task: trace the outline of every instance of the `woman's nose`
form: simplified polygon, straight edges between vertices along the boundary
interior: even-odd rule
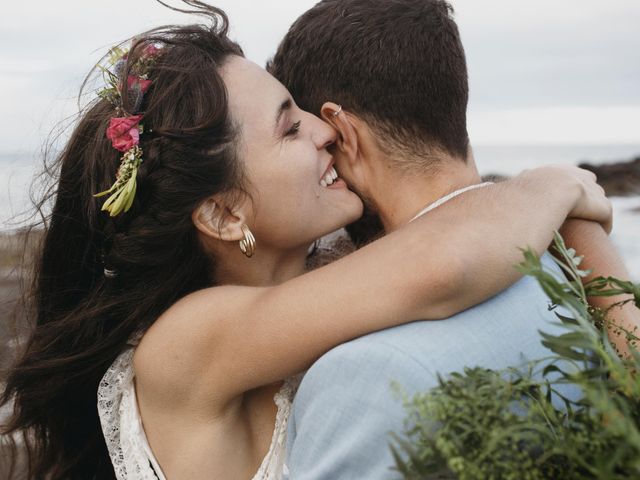
[[[314,142],[318,149],[326,148],[336,142],[337,138],[337,132],[331,125],[319,118],[314,115],[314,129],[312,137]]]

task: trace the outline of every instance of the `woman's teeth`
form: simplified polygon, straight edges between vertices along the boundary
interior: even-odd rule
[[[332,185],[334,182],[338,177],[337,171],[332,166],[325,176],[321,179],[320,183],[322,187],[326,187]]]

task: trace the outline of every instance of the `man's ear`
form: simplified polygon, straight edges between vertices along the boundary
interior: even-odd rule
[[[225,204],[222,198],[215,196],[206,199],[192,212],[192,220],[196,228],[202,233],[208,237],[224,241],[239,241],[245,236],[241,228],[245,221],[245,215],[238,209],[230,210]]]
[[[357,131],[348,114],[342,110],[341,106],[332,102],[325,102],[321,108],[321,117],[337,129],[339,137],[336,143],[336,148],[346,155],[348,161],[354,161],[358,154],[358,136]]]

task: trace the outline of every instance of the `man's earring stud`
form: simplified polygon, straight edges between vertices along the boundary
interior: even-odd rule
[[[337,117],[342,111],[342,107],[340,104],[339,107],[336,111],[332,113],[332,117]]]

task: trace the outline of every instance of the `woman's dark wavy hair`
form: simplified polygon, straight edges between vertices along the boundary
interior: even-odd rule
[[[244,55],[240,47],[227,38],[228,22],[225,12],[198,1],[190,0],[186,9],[169,8],[206,17],[206,24],[159,27],[134,38],[124,76],[148,44],[162,44],[162,53],[149,72],[152,85],[142,104],[146,133],[140,137],[144,160],[137,175],[138,189],[131,211],[112,218],[100,209],[105,198],[94,198],[94,194],[111,187],[121,156],[104,134],[111,118],[117,116],[111,103],[97,98],[82,114],[66,146],[55,161],[59,174],[53,194],[53,206],[35,265],[31,309],[34,327],[24,349],[9,374],[0,405],[13,405],[13,413],[1,432],[24,438],[29,456],[29,479],[112,479],[114,475],[101,430],[96,406],[98,382],[133,334],[149,327],[170,305],[189,293],[213,284],[212,260],[201,245],[190,215],[202,200],[216,193],[242,191],[243,172],[235,149],[239,134],[230,117],[225,86],[219,70],[230,55]],[[116,278],[106,278],[104,268],[117,271]],[[125,111],[133,104],[124,94],[123,103]]]

